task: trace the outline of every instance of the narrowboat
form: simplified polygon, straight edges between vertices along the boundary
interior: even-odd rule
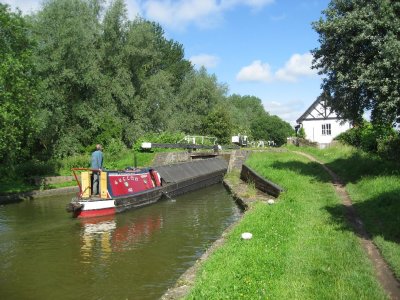
[[[129,169],[121,171],[106,171],[83,168],[73,168],[72,171],[77,182],[79,189],[78,195],[67,205],[67,212],[72,212],[73,216],[79,218],[111,215],[132,208],[141,206],[155,202],[161,198],[162,194],[161,178],[158,172],[151,168],[141,169]],[[97,196],[92,193],[92,176],[94,172],[100,172],[100,192]]]
[[[222,181],[223,177],[227,170],[227,162],[223,159],[218,157],[209,159],[197,160],[169,165],[165,165],[152,168],[128,168],[124,170],[111,171],[97,170],[85,168],[73,168],[72,171],[78,184],[79,190],[78,194],[71,201],[67,206],[67,212],[72,213],[72,217],[79,218],[93,217],[110,215],[157,202],[164,197],[169,198],[191,191],[217,183]],[[95,172],[100,172],[100,194],[95,196],[92,192],[92,174]]]

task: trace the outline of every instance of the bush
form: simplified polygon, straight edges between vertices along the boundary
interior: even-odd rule
[[[306,135],[305,130],[303,127],[301,127],[298,132],[297,135],[298,138],[306,139]]]
[[[395,159],[398,152],[400,148],[399,133],[392,128],[388,126],[377,126],[365,121],[361,126],[352,128],[341,134],[334,139],[341,142],[355,147],[367,152],[380,154],[378,156],[389,159]]]
[[[16,176],[22,177],[26,179],[30,178],[34,176],[42,176],[57,175],[60,167],[60,163],[55,161],[49,161],[45,162],[36,160],[32,160],[20,164],[15,167],[14,172]]]
[[[396,160],[400,163],[400,156],[399,158],[400,148],[400,138],[399,134],[394,134],[396,135],[392,135],[386,136],[378,140],[378,145],[377,152],[380,157],[391,160]]]
[[[361,142],[361,132],[360,128],[356,127],[348,130],[347,131],[340,134],[334,139],[341,142],[344,144],[350,145],[357,148],[360,148]]]
[[[160,133],[149,133],[136,140],[135,144],[134,145],[134,150],[137,151],[141,151],[141,145],[143,142],[160,143],[176,143],[183,139],[185,135],[184,133],[180,132],[164,132]]]
[[[116,139],[111,139],[109,143],[106,145],[105,150],[107,153],[108,154],[113,156],[117,156],[123,152],[125,152],[127,149],[126,145],[120,140]]]
[[[60,163],[60,171],[61,175],[70,175],[71,173],[71,169],[74,168],[81,168],[90,167],[90,156],[88,155],[74,155],[76,156],[67,157],[61,160]]]

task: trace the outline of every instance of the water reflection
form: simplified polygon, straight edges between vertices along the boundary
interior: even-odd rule
[[[113,216],[91,219],[73,219],[65,214],[65,205],[70,202],[71,195],[43,198],[0,207],[0,257],[0,283],[1,299],[15,300],[24,299],[58,300],[81,299],[132,299],[149,300],[158,299],[168,288],[172,286],[183,272],[192,265],[212,242],[219,237],[222,231],[239,217],[240,212],[222,185],[215,185],[193,193],[189,193],[176,198],[176,202],[166,201]]]
[[[83,263],[91,263],[93,258],[96,258],[96,263],[99,263],[98,258],[105,263],[113,252],[118,252],[132,250],[137,244],[142,245],[148,240],[154,232],[162,228],[163,223],[163,219],[161,214],[157,215],[153,215],[140,217],[136,219],[128,221],[124,224],[117,224],[117,219],[113,216],[109,216],[94,218],[80,220],[81,228],[81,257]]]

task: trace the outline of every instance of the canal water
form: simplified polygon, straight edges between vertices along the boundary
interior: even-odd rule
[[[216,240],[229,225],[239,218],[240,212],[231,197],[221,184],[217,184],[207,188],[149,206],[108,217],[83,220],[73,219],[66,213],[65,206],[70,201],[71,195],[37,199],[0,207],[0,299],[158,299],[204,252],[207,247]]]

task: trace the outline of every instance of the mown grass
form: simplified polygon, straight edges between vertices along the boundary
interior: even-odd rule
[[[259,202],[244,216],[242,220],[228,235],[225,245],[214,253],[204,264],[198,274],[195,285],[187,299],[386,299],[385,294],[375,279],[373,269],[354,234],[348,229],[343,217],[332,217],[329,210],[341,204],[335,192],[328,176],[319,165],[292,153],[254,153],[246,162],[260,174],[286,189],[274,206]],[[250,232],[254,235],[252,240],[241,240],[240,235],[244,232]]]
[[[393,162],[383,160],[375,156],[357,150],[351,147],[340,145],[322,150],[309,148],[294,148],[298,151],[306,152],[314,156],[325,163],[346,182],[346,188],[360,217],[369,233],[385,259],[389,263],[397,278],[400,279],[400,166]],[[331,212],[334,217],[340,205],[336,208],[332,208]]]

